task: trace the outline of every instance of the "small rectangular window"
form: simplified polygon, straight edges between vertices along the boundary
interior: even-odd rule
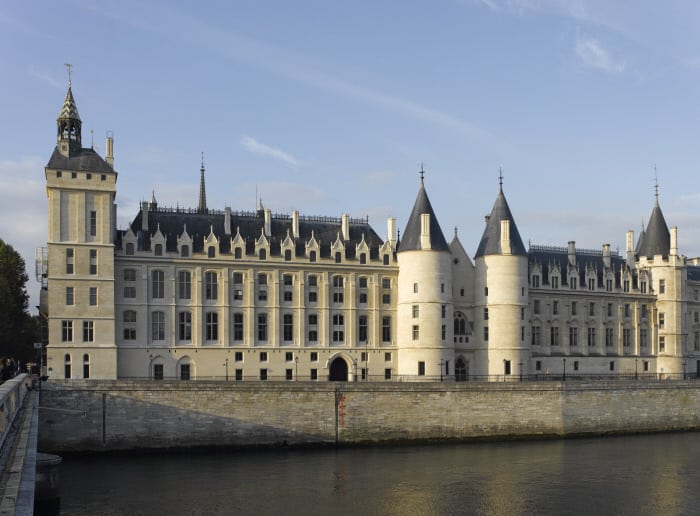
[[[95,211],[90,211],[90,236],[96,236],[97,220],[97,212]]]
[[[316,352],[311,352],[310,355],[310,361],[313,362],[317,362],[318,360],[318,353]]]
[[[388,362],[390,362],[392,360],[392,356],[391,352],[385,352],[384,356],[384,360]]]
[[[243,370],[241,369],[235,369],[235,381],[242,381],[243,379]]]
[[[71,306],[69,305],[74,305],[74,288],[72,287],[66,287],[66,305]]]
[[[260,362],[267,362],[268,358],[268,355],[266,351],[261,351],[259,356],[260,360]]]
[[[97,304],[97,288],[95,287],[90,287],[89,292],[89,305],[92,306],[96,306]]]
[[[386,368],[385,371],[385,380],[390,380],[392,376],[392,372],[391,368]]]
[[[418,364],[418,375],[421,376],[425,376],[425,362],[423,361],[419,361]]]
[[[242,362],[243,360],[243,352],[239,351],[238,351],[234,353],[234,360],[237,362]]]
[[[97,250],[93,249],[90,249],[89,254],[90,263],[89,266],[89,271],[91,275],[96,275],[97,273]]]
[[[310,368],[310,379],[313,380],[317,380],[318,378],[318,371],[316,368],[312,368],[311,370]]]
[[[260,380],[263,381],[267,380],[268,376],[268,370],[265,368],[261,368],[260,371]]]

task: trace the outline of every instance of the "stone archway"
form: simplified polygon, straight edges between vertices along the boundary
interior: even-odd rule
[[[336,357],[330,364],[329,369],[329,381],[341,381],[348,382],[348,364],[344,359],[340,357]]]
[[[458,357],[455,363],[455,381],[459,382],[463,382],[468,380],[469,371],[469,367],[468,362],[465,361],[463,357]]]

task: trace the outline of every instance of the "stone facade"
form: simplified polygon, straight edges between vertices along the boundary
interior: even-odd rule
[[[265,380],[420,381],[513,380],[525,377],[633,375],[681,378],[700,371],[700,263],[678,253],[676,227],[667,227],[657,199],[647,226],[637,239],[629,231],[624,255],[611,252],[609,243],[598,250],[578,250],[574,242],[560,248],[531,245],[526,250],[501,185],[473,261],[456,235],[447,243],[422,181],[400,241],[392,217],[387,222],[387,235],[381,238],[366,219],[276,214],[261,204],[256,212],[208,209],[202,163],[198,208],[162,208],[154,198],[144,203],[127,229],[116,228],[116,179],[112,138],[108,137],[105,158],[81,145],[81,122],[70,87],[58,120],[57,146],[45,170],[48,200],[47,272],[41,310],[48,320],[47,373],[52,378],[89,379],[198,379]]]

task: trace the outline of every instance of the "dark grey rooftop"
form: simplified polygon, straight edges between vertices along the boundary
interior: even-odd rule
[[[506,220],[510,220],[510,242],[511,254],[526,256],[527,252],[523,243],[511,212],[501,187],[494,205],[475,256],[475,258],[486,255],[494,255],[502,254],[501,239],[501,221]]]
[[[79,152],[68,157],[61,154],[56,147],[46,167],[61,170],[80,171],[99,173],[107,172],[114,173],[114,169],[96,152],[90,148],[82,148]]]
[[[219,240],[219,253],[226,254],[231,252],[231,240],[240,230],[240,236],[246,241],[246,255],[255,254],[255,242],[260,238],[264,225],[264,212],[231,212],[231,234],[226,235],[224,225],[225,216],[222,210],[210,210],[206,213],[199,213],[197,209],[149,208],[148,215],[148,231],[141,230],[143,213],[140,211],[130,226],[137,239],[139,251],[150,250],[151,235],[159,229],[166,239],[166,251],[177,252],[177,237],[182,235],[185,230],[192,239],[193,252],[204,252],[204,240],[212,231]],[[311,239],[312,235],[320,246],[319,253],[320,257],[331,257],[330,245],[340,236],[342,241],[342,218],[299,216],[299,236],[295,241],[295,256],[305,256],[305,244]],[[369,259],[379,259],[379,248],[383,245],[383,241],[365,219],[350,219],[349,230],[349,239],[343,241],[346,259],[355,258],[357,245],[364,239],[369,249]],[[292,216],[273,214],[271,220],[271,235],[267,237],[270,245],[270,256],[277,256],[281,255],[281,245],[288,235],[292,236]],[[120,231],[118,247],[123,236]]]
[[[422,182],[413,208],[408,220],[400,245],[399,252],[405,251],[422,250],[421,243],[421,214],[430,214],[430,239],[431,249],[435,251],[449,251],[448,245],[443,234],[436,216]]]
[[[657,202],[654,207],[646,229],[640,239],[636,253],[637,258],[642,257],[646,257],[650,259],[657,255],[661,255],[665,258],[670,254],[670,233],[661,210]]]

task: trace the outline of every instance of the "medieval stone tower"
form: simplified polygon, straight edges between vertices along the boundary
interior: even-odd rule
[[[443,376],[450,363],[454,363],[452,280],[452,256],[428,197],[422,179],[417,197],[407,223],[397,256],[399,266],[397,314],[398,352],[398,375],[409,375],[414,378],[425,377],[432,380]]]
[[[501,182],[499,192],[491,213],[487,218],[486,226],[475,257],[475,300],[476,362],[481,369],[474,372],[480,375],[518,375],[528,368],[527,330],[529,326],[528,301],[528,256],[505,197]]]
[[[116,215],[115,200],[117,173],[113,170],[112,137],[107,138],[107,155],[104,160],[91,148],[83,148],[81,138],[81,122],[70,84],[57,121],[57,145],[45,169],[48,204],[48,312],[49,342],[47,348],[47,371],[50,376],[62,378],[116,378],[116,357],[114,303],[114,238],[116,230]]]

